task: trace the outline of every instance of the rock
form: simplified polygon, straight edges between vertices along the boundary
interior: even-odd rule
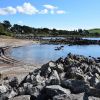
[[[89,88],[86,92],[88,96],[90,96],[99,97],[100,99],[100,89],[90,88]]]
[[[63,87],[71,90],[71,92],[77,94],[75,93],[80,93],[85,92],[85,91],[87,87],[85,82],[80,80],[63,80],[62,79],[61,84]]]
[[[89,81],[90,82],[90,86],[94,87],[100,82],[98,78],[98,76],[100,75],[97,74],[93,75]]]
[[[25,95],[25,88],[23,87],[19,87],[18,90],[18,95]]]
[[[70,53],[65,59],[61,58],[60,58],[56,61],[51,61],[40,68],[35,69],[34,71],[29,73],[20,83],[19,85],[18,80],[16,77],[9,79],[11,78],[5,78],[2,83],[4,84],[0,86],[0,100],[41,100],[100,100],[100,63],[95,61],[97,60],[95,59],[89,58],[79,55],[74,55]],[[72,93],[74,94],[71,94]]]
[[[13,89],[14,87],[17,88],[19,83],[18,84],[18,80],[17,77],[12,77],[14,78],[10,79],[9,84]]]
[[[71,94],[71,100],[88,100],[88,96],[84,96],[86,95],[84,93],[81,93],[77,94]]]
[[[2,84],[0,87],[0,94],[6,93],[8,91],[8,87]]]
[[[12,89],[8,97],[9,98],[15,97],[18,93],[16,92]]]
[[[53,85],[60,85],[60,79],[58,74],[56,70],[53,70],[50,76],[46,82],[46,84]]]
[[[92,96],[87,99],[89,100],[100,100],[100,98],[97,98]]]
[[[20,96],[19,96],[9,99],[10,100],[31,100],[30,97],[30,95],[22,95]]]
[[[49,66],[51,69],[55,69],[56,67],[56,63],[52,61],[49,62]]]
[[[84,76],[83,72],[80,68],[74,67],[73,67],[69,68],[69,69],[66,73],[66,78],[69,79],[73,79],[84,80]]]
[[[57,64],[57,68],[56,69],[58,73],[60,73],[64,72],[64,69],[63,64],[59,63],[61,64]]]
[[[42,76],[46,78],[48,78],[51,72],[51,68],[50,68],[48,63],[44,65],[41,67],[40,77],[41,76]]]
[[[66,95],[67,94],[63,94],[61,95],[57,95],[53,97],[53,100],[72,100],[71,97]]]
[[[70,96],[70,90],[68,89],[62,88],[61,86],[57,85],[52,85],[50,86],[46,86],[45,88],[47,96],[51,97],[51,98],[56,95],[67,94],[65,95]]]

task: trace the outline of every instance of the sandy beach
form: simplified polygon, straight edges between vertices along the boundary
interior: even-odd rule
[[[16,47],[23,46],[31,44],[40,43],[38,41],[26,40],[16,39],[8,37],[7,38],[5,37],[1,38],[3,37],[0,37],[0,47],[11,46],[12,47]]]
[[[7,77],[5,76],[12,77],[17,76],[20,80],[35,68],[36,68],[34,65],[26,64],[22,62],[20,62],[16,64],[8,64],[3,62],[1,63],[0,64],[0,70],[1,78]],[[29,40],[14,39],[9,37],[5,38],[7,37],[0,37],[0,47],[10,46],[13,47],[17,47],[33,44],[38,43],[40,42]]]

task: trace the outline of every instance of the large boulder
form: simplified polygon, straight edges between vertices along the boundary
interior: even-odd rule
[[[46,86],[45,89],[47,96],[51,97],[51,98],[56,95],[67,94],[65,95],[70,96],[70,90],[68,89],[62,88],[61,86],[57,85],[49,85],[51,86]]]
[[[60,79],[58,74],[56,70],[53,70],[51,73],[50,77],[47,79],[46,84],[49,85],[47,84],[52,85],[60,85]]]
[[[75,93],[80,93],[85,92],[86,88],[87,88],[87,86],[85,82],[80,80],[75,80],[69,79],[71,80],[63,80],[62,79],[61,84],[64,88],[72,90],[71,91],[71,92],[77,94]]]

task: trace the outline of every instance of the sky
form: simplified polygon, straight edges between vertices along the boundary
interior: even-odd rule
[[[10,24],[16,24],[25,25],[38,28],[52,28],[68,30],[81,29],[79,28],[85,29],[100,28],[100,0],[0,0],[0,22],[5,21],[3,20],[8,20],[12,23]]]

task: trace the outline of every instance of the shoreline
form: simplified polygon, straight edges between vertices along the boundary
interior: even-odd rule
[[[10,77],[15,76],[19,78],[20,80],[20,78],[23,79],[21,78],[26,76],[24,75],[26,75],[30,72],[35,68],[37,67],[35,66],[30,64],[26,64],[23,62],[22,61],[20,65],[20,63],[16,64],[15,65],[13,61],[13,64],[9,64],[8,62],[8,64],[4,62],[3,63],[1,59],[0,61],[1,62],[0,65],[0,73],[2,77],[3,78],[9,76]],[[12,48],[16,48],[28,45],[32,44],[36,44],[40,42],[37,41],[27,40],[16,39],[12,38],[7,38],[9,37],[6,38],[0,37],[0,47],[4,47],[9,46]],[[11,57],[10,57],[11,59],[13,58]]]
[[[26,45],[39,43],[39,41],[26,40],[24,39],[25,40],[20,39],[8,38],[7,39],[3,38],[0,37],[0,47],[4,47],[8,46],[16,48],[15,47],[25,46]]]

